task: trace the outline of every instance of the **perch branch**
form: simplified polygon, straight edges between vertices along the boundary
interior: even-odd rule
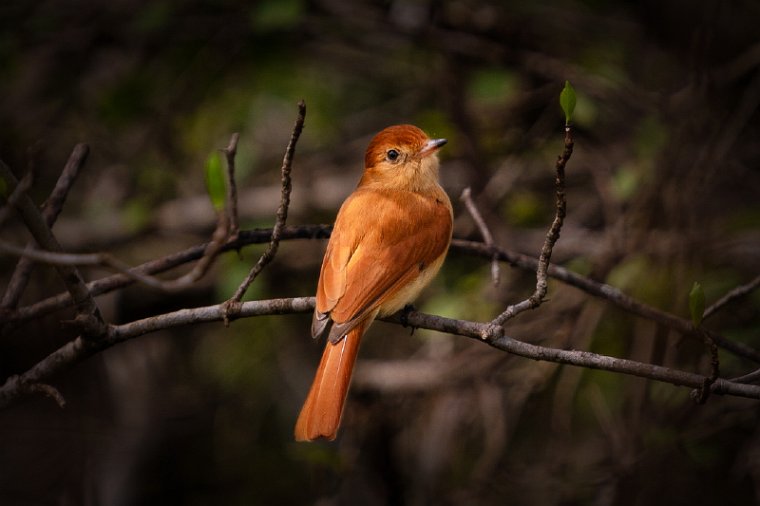
[[[559,265],[551,264],[548,270],[548,276],[608,302],[632,314],[655,322],[684,335],[692,334],[693,328],[690,320],[676,316],[634,299],[617,288],[575,273]],[[535,272],[538,264],[537,258],[512,251],[488,246],[481,242],[453,239],[451,247],[452,251],[489,259],[496,255],[499,260],[522,270]],[[0,315],[0,321],[22,323],[73,305],[70,293],[61,293],[38,302]],[[146,274],[155,274],[167,271],[202,257],[207,244],[202,244],[137,266],[131,271]],[[283,227],[281,240],[311,239],[329,239],[331,225],[304,225]],[[115,274],[88,283],[87,287],[94,296],[105,294],[132,284],[135,278],[122,274]],[[248,231],[241,231],[239,238],[224,245],[222,251],[237,250],[247,245],[271,242],[272,229],[257,229]],[[760,352],[744,344],[732,341],[712,331],[707,331],[719,347],[760,364]]]
[[[551,264],[548,270],[548,276],[608,302],[630,313],[657,323],[674,330],[683,335],[691,335],[693,331],[693,325],[690,319],[682,318],[641,302],[629,296],[617,288],[607,284],[596,281],[591,278],[577,274],[559,265]],[[486,247],[483,243],[454,239],[451,246],[451,250],[477,255],[489,260],[495,250],[500,260],[527,271],[535,271],[538,267],[538,260],[530,256],[506,250]],[[710,337],[722,348],[760,364],[760,352],[744,344],[732,341],[712,331],[707,331]]]
[[[687,387],[698,388],[703,385],[704,376],[669,368],[584,351],[549,348],[523,342],[505,335],[503,327],[495,324],[452,319],[413,311],[406,313],[400,312],[383,320],[401,325],[403,317],[408,325],[471,338],[485,343],[499,350],[535,360],[540,360],[631,375]],[[88,341],[78,337],[53,352],[24,373],[8,378],[0,388],[0,408],[8,406],[15,400],[29,392],[29,385],[39,384],[97,352],[124,341],[155,331],[187,325],[225,320],[226,314],[226,302],[218,305],[180,310],[147,318],[120,325],[111,325],[105,338],[98,341]],[[312,312],[315,304],[314,296],[297,298],[264,300],[240,303],[238,317]],[[709,386],[712,393],[760,399],[760,386],[738,383],[724,379],[719,379]]]

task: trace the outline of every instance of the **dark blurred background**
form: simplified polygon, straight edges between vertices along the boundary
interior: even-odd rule
[[[569,215],[553,260],[679,316],[688,316],[687,294],[695,280],[705,287],[708,303],[760,273],[760,4],[753,0],[663,1],[307,0],[227,1],[4,1],[0,6],[0,156],[19,176],[32,167],[36,175],[32,196],[42,203],[75,143],[89,143],[90,158],[54,230],[67,251],[108,251],[134,265],[207,240],[215,218],[204,189],[203,168],[207,157],[241,132],[237,158],[243,227],[272,226],[279,197],[279,167],[301,97],[309,110],[296,155],[290,224],[329,223],[360,175],[363,150],[373,134],[389,124],[410,122],[451,141],[442,152],[442,182],[455,203],[455,237],[480,238],[457,197],[469,185],[499,245],[536,256],[553,213],[553,161],[562,149],[564,119],[556,101],[566,78],[577,89],[576,151],[568,166]],[[93,357],[52,381],[69,401],[64,410],[45,397],[27,398],[0,413],[0,503],[14,505],[271,504],[520,504],[553,505],[751,504],[760,501],[760,438],[757,400],[715,397],[698,407],[684,388],[606,373],[518,359],[466,339],[376,323],[364,343],[341,434],[335,443],[295,444],[291,431],[322,349],[308,337],[309,315],[290,315],[195,326],[141,337]],[[703,345],[552,281],[546,305],[509,323],[511,336],[548,346],[582,349],[707,373],[710,361]],[[488,262],[452,252],[439,277],[417,304],[425,312],[484,321],[531,293],[534,275],[504,266],[499,287],[491,285]],[[229,297],[264,246],[224,256],[196,288],[172,297],[138,285],[97,299],[109,321],[119,323],[184,307],[219,303]],[[324,241],[288,241],[250,290],[249,298],[304,296],[314,292]],[[26,324],[1,339],[1,377],[23,371],[72,337],[59,323],[72,315],[67,310]],[[707,326],[732,339],[760,348],[760,296],[754,294],[720,312]],[[50,268],[38,267],[22,306],[64,290]],[[722,351],[721,371],[725,378],[744,374],[757,366]],[[2,234],[19,244],[28,240],[21,225],[9,224]],[[3,257],[0,281],[4,287],[16,261]],[[88,280],[107,274],[103,269],[84,270]]]

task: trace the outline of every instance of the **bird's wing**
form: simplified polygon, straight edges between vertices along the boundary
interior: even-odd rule
[[[450,210],[441,200],[409,192],[387,192],[359,189],[345,202],[340,211],[323,262],[317,292],[317,300],[311,333],[316,337],[328,330],[331,341],[337,341],[369,315],[375,313],[383,302],[417,277],[419,273],[445,253],[451,236],[452,222]]]

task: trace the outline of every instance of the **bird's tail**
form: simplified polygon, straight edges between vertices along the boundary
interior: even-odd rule
[[[371,321],[357,326],[338,342],[334,344],[328,340],[309,393],[298,418],[294,432],[296,441],[311,441],[321,437],[330,440],[335,439],[340,423],[346,399],[354,365],[362,336]]]

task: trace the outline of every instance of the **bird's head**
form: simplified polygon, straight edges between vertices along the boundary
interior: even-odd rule
[[[446,143],[447,139],[431,139],[418,127],[411,125],[396,125],[384,129],[373,138],[367,149],[365,157],[365,172],[359,186],[371,185],[391,189],[399,189],[422,192],[437,186],[439,161],[437,155],[438,149]]]

